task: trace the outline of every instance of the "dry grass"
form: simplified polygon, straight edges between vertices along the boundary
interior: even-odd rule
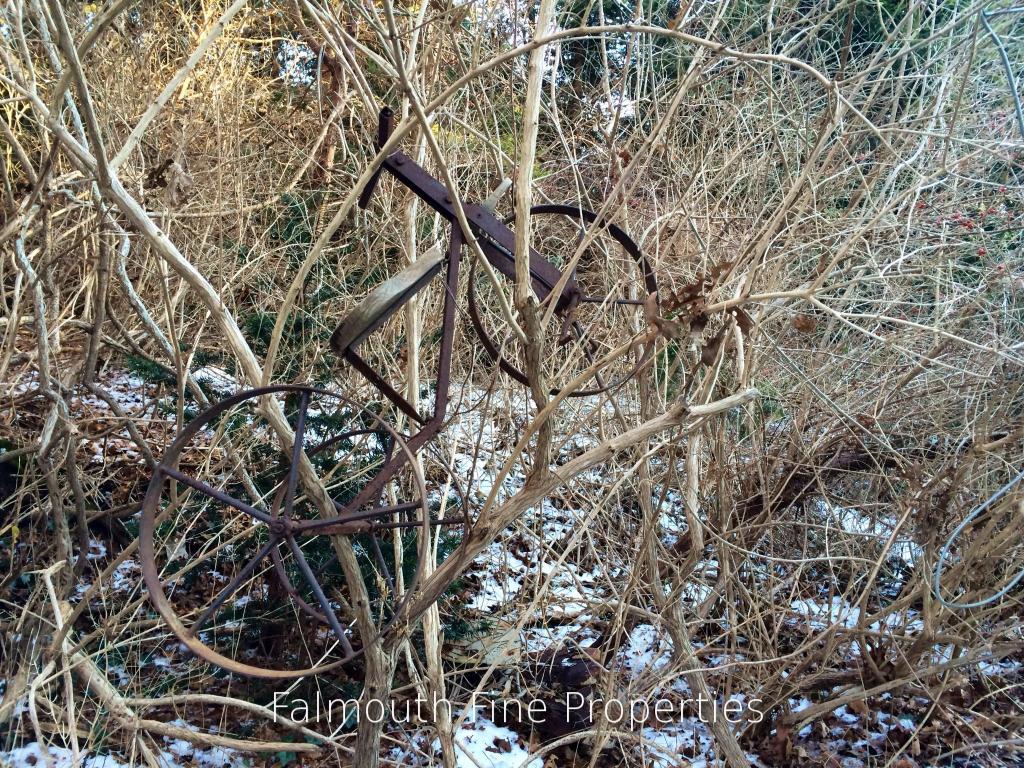
[[[209,362],[240,382],[326,382],[366,397],[366,384],[336,367],[325,341],[341,318],[381,279],[445,236],[446,224],[385,178],[370,209],[357,212],[353,195],[372,161],[377,106],[399,108],[402,147],[434,172],[450,174],[464,201],[484,198],[503,177],[531,177],[534,202],[579,202],[605,212],[634,236],[655,266],[665,315],[654,364],[618,394],[619,413],[566,400],[548,423],[562,464],[668,410],[713,403],[754,386],[761,397],[730,412],[666,428],[617,452],[600,469],[555,487],[496,540],[530,569],[499,627],[578,626],[596,636],[593,690],[604,696],[649,697],[678,676],[762,699],[771,714],[732,730],[768,763],[827,764],[834,709],[912,713],[871,759],[876,764],[935,763],[950,749],[1010,761],[1021,736],[1015,679],[980,674],[977,663],[1021,658],[1018,591],[975,610],[949,610],[931,592],[932,573],[948,534],[971,511],[1021,470],[1022,426],[1021,131],[994,41],[980,24],[979,7],[698,3],[588,21],[586,36],[564,5],[545,60],[559,65],[540,90],[540,124],[533,168],[521,168],[527,50],[535,32],[518,7],[482,3],[400,7],[314,1],[265,6],[208,2],[63,8],[81,54],[81,83],[64,49],[57,3],[10,1],[1,12],[4,222],[0,225],[0,614],[6,692],[0,720],[26,739],[118,750],[129,762],[148,762],[167,734],[159,728],[178,715],[212,733],[275,743],[288,728],[238,713],[237,700],[267,701],[267,691],[185,661],[164,679],[145,660],[168,639],[131,574],[115,588],[116,556],[133,559],[131,522],[148,480],[147,464],[211,393],[187,375]],[[538,409],[481,354],[461,302],[454,379],[459,420],[503,437],[466,454],[543,480],[543,432]],[[966,602],[992,595],[1014,577],[1021,561],[1021,487],[999,499],[954,548],[943,595]],[[434,342],[443,294],[430,288],[369,342],[393,380],[419,390],[437,364]],[[520,649],[481,676],[467,657],[443,668],[448,695],[465,703],[474,690],[552,691]],[[94,159],[117,157],[133,129],[225,11],[231,16],[116,168],[123,196],[113,193]],[[582,724],[566,739],[582,760],[642,761],[632,740],[606,721]],[[674,643],[670,664],[640,676],[626,674],[617,655],[637,625],[656,625]],[[437,685],[437,650],[392,645],[401,656],[395,687]],[[122,414],[99,402],[129,363],[156,380]],[[322,58],[301,84],[279,76],[281,41],[305,41]],[[388,11],[417,103],[433,121],[421,126],[396,71]],[[1015,14],[990,21],[1011,59],[1019,48]],[[112,726],[99,708],[149,711],[145,727]],[[507,519],[510,500],[479,497],[473,512],[484,519]],[[566,615],[566,584],[589,573],[580,615]],[[101,669],[126,669],[120,703],[97,681]],[[232,700],[144,703],[157,696],[213,691]],[[175,250],[143,227],[124,201],[133,197]],[[839,607],[816,622],[798,614],[803,600]],[[328,760],[345,762],[356,742],[340,736]],[[109,558],[80,557],[97,537],[109,542]],[[527,428],[541,431],[540,446],[514,442]],[[63,650],[53,634],[73,610]],[[14,717],[14,703],[29,695],[34,711]],[[486,389],[502,404],[472,408]],[[98,584],[83,602],[75,586]]]

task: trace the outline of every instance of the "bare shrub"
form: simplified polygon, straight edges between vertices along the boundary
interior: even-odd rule
[[[691,734],[603,717],[514,725],[530,755],[631,763],[702,754],[739,766],[754,752],[767,764],[838,761],[847,732],[871,744],[870,760],[896,766],[984,753],[994,764],[1020,741],[1015,699],[1021,644],[1015,577],[1020,563],[1022,403],[1021,133],[1013,78],[1017,9],[982,15],[981,7],[710,3],[621,6],[542,2],[534,18],[510,4],[149,3],[70,4],[13,0],[0,10],[3,202],[0,335],[0,521],[5,750],[33,742],[76,755],[101,750],[156,766],[179,739],[209,749],[302,753],[299,759],[426,764],[437,747],[446,766],[463,759],[468,704],[505,695],[554,699],[572,690],[598,701],[713,698],[718,709],[736,692],[763,709]],[[354,204],[374,168],[377,108],[388,103],[400,114],[394,143],[450,184],[458,201],[483,200],[507,177],[515,183],[496,205],[537,242],[553,235],[528,205],[567,202],[598,211],[633,235],[655,268],[661,296],[607,333],[656,347],[644,370],[611,393],[580,399],[554,397],[549,382],[574,368],[551,342],[558,321],[532,300],[523,277],[493,285],[478,265],[463,277],[485,286],[489,323],[502,324],[529,377],[524,388],[482,355],[461,302],[450,425],[425,463],[428,482],[461,481],[474,521],[458,541],[430,540],[436,554],[398,624],[353,669],[302,681],[291,693],[382,697],[440,693],[453,704],[401,729],[362,723],[356,732],[274,716],[269,689],[186,656],[148,604],[138,573],[136,516],[155,460],[198,410],[242,387],[311,381],[365,400],[375,392],[328,353],[330,331],[376,284],[446,237],[446,223],[386,177],[366,212]],[[412,399],[430,400],[443,287],[436,283],[373,336],[366,351]],[[937,595],[934,570],[957,524],[1004,488],[952,545]],[[358,553],[340,536],[334,547],[357,598]],[[281,408],[267,407],[267,432],[287,447],[292,430]],[[364,637],[385,622],[368,610],[353,609]]]

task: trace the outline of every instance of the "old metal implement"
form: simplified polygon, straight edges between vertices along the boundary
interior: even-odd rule
[[[447,417],[463,248],[471,234],[494,272],[487,275],[473,259],[468,280],[468,316],[486,354],[514,379],[526,383],[522,354],[494,308],[494,291],[507,289],[515,279],[514,232],[484,204],[463,205],[472,232],[461,229],[449,189],[406,155],[397,151],[385,157],[359,199],[365,209],[385,172],[412,191],[451,225],[447,250],[433,249],[374,288],[334,332],[329,345],[336,354],[368,380],[384,400],[368,404],[325,389],[306,385],[276,385],[238,392],[197,415],[169,446],[154,471],[143,503],[139,550],[151,602],[179,640],[199,657],[234,672],[280,680],[328,671],[357,658],[366,644],[379,641],[388,631],[403,599],[414,593],[428,555],[435,560],[457,545],[472,522],[461,480],[433,448]],[[558,317],[545,372],[553,390],[582,372],[587,384],[568,393],[577,396],[614,392],[650,359],[651,348],[636,344],[628,355],[608,355],[642,330],[643,301],[658,290],[652,269],[636,244],[622,229],[577,206],[541,205],[530,210],[536,248],[529,253],[530,281],[539,301]],[[364,341],[444,271],[444,294],[435,392],[426,413],[421,412],[360,351]],[[351,593],[341,573],[331,539],[348,536],[358,560],[377,627],[373,637],[360,637],[354,625]],[[283,412],[295,439],[282,447],[271,414]],[[382,148],[392,132],[392,114],[387,108],[380,113],[377,143]]]

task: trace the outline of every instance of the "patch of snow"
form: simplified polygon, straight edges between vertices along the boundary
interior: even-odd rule
[[[217,746],[202,748],[186,740],[164,736],[163,740],[167,746],[166,750],[159,755],[158,761],[163,768],[183,768],[187,765],[192,766],[207,766],[211,768],[248,768],[250,761],[237,751]],[[199,729],[183,720],[177,719],[167,724],[198,733]]]
[[[107,549],[104,543],[90,537],[88,542],[89,550],[87,554],[87,559],[91,560],[103,558],[107,556]]]
[[[149,664],[158,668],[171,668],[171,661],[164,656],[154,654],[149,660]]]
[[[220,394],[229,394],[234,392],[239,389],[238,381],[232,376],[221,368],[210,365],[199,368],[192,372],[192,377],[200,384],[205,384],[211,389]]]
[[[660,729],[646,728],[642,730],[643,743],[640,748],[644,758],[643,765],[661,768],[675,768],[683,763],[680,758],[683,755],[694,755],[693,759],[688,757],[685,764],[692,768],[705,768],[710,764],[706,756],[712,746],[712,738],[705,724],[696,718],[690,718],[685,722],[671,725]]]
[[[132,678],[127,672],[123,665],[107,665],[106,674],[108,678],[112,676],[115,678],[117,686],[122,688],[126,686],[130,683]]]
[[[791,603],[791,610],[803,617],[809,626],[818,629],[823,629],[835,625],[850,628],[856,626],[860,616],[860,610],[839,597],[833,597],[829,603],[824,603],[811,599],[798,599]]]
[[[658,670],[668,666],[671,661],[672,646],[670,642],[662,637],[658,629],[649,624],[638,624],[630,633],[628,641],[623,649],[619,653],[622,666],[635,675],[643,674],[652,670]]]
[[[832,714],[843,723],[850,725],[858,723],[860,721],[860,717],[856,714],[848,710],[845,705],[837,708]]]
[[[999,661],[982,661],[978,662],[978,669],[983,675],[991,677],[1004,677],[1014,675],[1020,671],[1024,665],[1019,661],[1007,659]]]
[[[838,507],[819,497],[813,501],[813,510],[819,517],[824,518],[826,525],[835,526],[849,534],[877,539],[881,543],[887,542],[897,525],[896,519],[886,516],[880,516],[852,507]],[[904,561],[907,565],[913,565],[922,555],[922,549],[909,538],[901,536],[894,541],[890,552]],[[905,532],[905,526],[901,533]]]
[[[474,572],[478,574],[480,585],[476,593],[467,604],[468,609],[490,613],[514,599],[522,589],[524,578],[529,569],[527,564],[511,553],[499,542],[495,542],[475,560]]]
[[[478,592],[470,600],[467,604],[468,609],[483,612],[491,612],[512,600],[518,593],[523,585],[511,575],[501,579],[489,574],[482,583]]]
[[[127,764],[121,762],[109,755],[91,755],[86,752],[81,752],[83,759],[76,762],[70,749],[51,745],[47,748],[54,768],[127,768]],[[10,768],[37,768],[48,765],[39,742],[31,742],[6,752],[0,751],[0,764]]]
[[[279,76],[287,85],[295,87],[306,87],[312,85],[315,80],[317,56],[316,52],[309,46],[299,40],[284,40],[279,44],[276,56],[279,67]]]
[[[504,768],[508,766],[521,766],[530,754],[521,744],[519,735],[510,729],[495,725],[485,717],[471,717],[454,735],[456,746],[456,765],[460,768]],[[539,757],[526,763],[527,768],[541,768],[544,760]],[[440,741],[435,739],[432,746],[436,751],[440,752]]]
[[[579,648],[591,647],[597,638],[597,633],[591,628],[574,623],[560,625],[525,628],[521,633],[524,650],[533,653],[541,652],[553,647],[557,648],[570,643]]]
[[[793,698],[789,699],[790,708],[793,713],[797,713],[806,709],[812,706],[812,702],[804,696],[799,698]]]
[[[141,577],[141,565],[136,561],[132,559],[126,559],[115,568],[110,577],[112,588],[118,592],[125,592],[134,589],[138,584]]]

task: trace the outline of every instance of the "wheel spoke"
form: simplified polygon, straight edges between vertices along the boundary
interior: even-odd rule
[[[300,463],[302,455],[305,436],[306,417],[311,393],[307,391],[302,391],[294,436],[291,465],[289,472],[287,488],[284,501],[284,512],[289,518],[292,514]]]
[[[255,570],[257,565],[269,554],[272,548],[276,546],[279,540],[272,535],[269,540],[235,577],[222,590],[215,599],[203,612],[191,628],[192,635],[196,635],[228,598],[235,593],[244,580],[248,578]]]
[[[317,580],[297,543],[293,537],[289,536],[287,540],[299,568],[308,584],[313,591],[329,625],[337,637],[346,655],[351,655],[353,650],[339,621],[321,585]]]
[[[397,521],[373,524],[373,530],[386,530],[400,528],[422,528],[424,524],[421,520],[412,520],[410,521]],[[466,525],[465,519],[452,518],[454,519],[428,519],[428,526],[443,526]]]
[[[350,524],[416,508],[421,505],[421,500],[417,500],[372,510],[363,513],[353,514],[341,517],[298,521],[294,523],[292,530],[295,535],[307,534],[312,535],[329,533],[331,528]]]
[[[605,303],[618,305],[641,306],[645,303],[644,300],[636,299],[616,299],[608,300],[606,296],[581,296],[579,300],[582,303],[601,304]]]
[[[384,559],[377,537],[372,530],[369,535],[371,545],[378,568],[383,572],[386,582],[393,595],[395,591],[394,579]]]
[[[191,477],[170,466],[164,466],[157,469],[162,473],[218,501],[248,514],[259,521],[270,524],[271,520],[270,515],[254,507],[219,490],[196,478]]]

